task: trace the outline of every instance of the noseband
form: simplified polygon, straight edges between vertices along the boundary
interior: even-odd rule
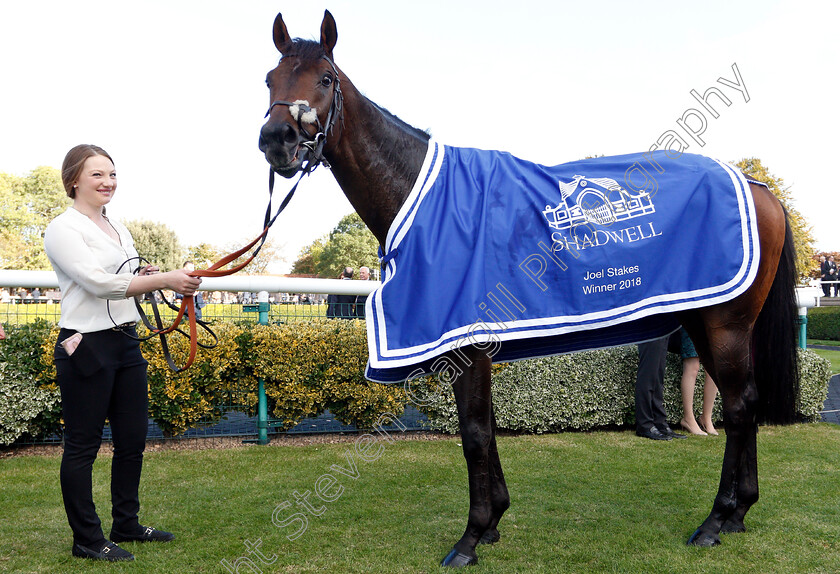
[[[281,100],[273,101],[265,115],[266,119],[270,115],[274,107],[278,105],[284,105],[289,107],[293,117],[297,122],[300,133],[310,135],[304,128],[304,123],[314,123],[318,130],[309,140],[302,141],[300,145],[310,150],[310,158],[301,170],[303,173],[307,174],[314,170],[318,165],[323,164],[330,169],[329,163],[323,156],[323,148],[326,142],[327,135],[332,133],[336,120],[343,117],[343,96],[340,86],[340,81],[338,71],[330,59],[325,55],[321,57],[329,63],[334,73],[333,96],[326,120],[326,128],[323,127],[317,115],[304,99],[293,102]],[[304,116],[314,116],[314,121],[305,121]]]

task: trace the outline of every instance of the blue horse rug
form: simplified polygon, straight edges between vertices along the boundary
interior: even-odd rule
[[[419,178],[389,230],[383,255],[383,284],[369,296],[366,307],[369,359],[366,377],[378,382],[399,382],[433,372],[452,371],[460,346],[477,345],[500,362],[641,342],[666,335],[679,327],[672,313],[735,299],[752,284],[758,267],[759,247],[752,196],[747,181],[735,167],[703,156],[660,151],[577,161],[552,167],[526,162],[507,153],[448,147],[431,140]]]

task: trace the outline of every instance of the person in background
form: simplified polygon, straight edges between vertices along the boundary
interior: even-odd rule
[[[339,318],[338,295],[334,294],[328,294],[326,301],[327,308],[326,309],[326,318]],[[344,272],[340,272],[337,278],[342,280],[344,277]]]
[[[840,284],[836,283],[840,277],[838,274],[838,268],[833,255],[828,257],[828,272],[826,276],[826,281],[833,282],[835,283],[829,283],[829,292],[833,292],[835,297],[837,297],[840,290]]]
[[[692,341],[685,329],[681,328],[679,332],[680,339],[682,364],[683,368],[681,382],[681,390],[683,406],[683,416],[680,422],[681,427],[693,435],[719,435],[713,426],[712,415],[717,391],[717,387],[709,374],[705,373],[703,408],[699,422],[695,419],[693,406],[695,385],[700,365],[699,358]]]
[[[354,306],[356,299],[355,295],[340,294],[335,296],[336,306],[336,318],[345,319],[350,319],[354,318]],[[354,274],[354,270],[352,267],[346,266],[340,278],[343,280],[352,280]]]
[[[355,317],[364,320],[365,318],[365,307],[368,295],[359,295],[355,297],[355,311],[354,313]],[[359,280],[366,281],[370,280],[370,269],[365,266],[359,267]]]
[[[831,292],[831,285],[823,282],[828,281],[827,275],[830,273],[830,268],[829,263],[824,255],[820,255],[820,272],[821,286],[825,297],[829,297]]]
[[[638,344],[639,359],[635,395],[636,432],[638,436],[654,440],[671,440],[675,438],[688,438],[684,435],[676,433],[669,427],[663,402],[665,369],[669,336]]]
[[[116,544],[120,542],[173,541],[174,534],[141,525],[138,516],[140,505],[138,492],[148,424],[147,363],[141,354],[135,326],[140,317],[131,298],[157,289],[170,289],[186,295],[195,293],[201,281],[182,269],[164,273],[149,264],[132,274],[132,259],[137,257],[132,236],[124,225],[107,217],[105,207],[111,202],[117,188],[116,170],[109,154],[97,145],[79,145],[68,151],[62,166],[62,184],[74,204],[49,224],[44,235],[45,250],[58,279],[62,295],[60,329],[54,353],[64,424],[64,449],[60,469],[61,490],[68,521],[73,534],[72,556],[109,561],[134,560],[134,555]],[[110,422],[114,451],[111,468],[112,527],[107,541],[94,505],[92,493],[92,468],[98,452],[106,417]]]

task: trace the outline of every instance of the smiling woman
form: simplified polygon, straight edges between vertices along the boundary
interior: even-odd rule
[[[174,539],[173,534],[141,526],[138,521],[139,501],[138,492],[148,421],[147,363],[141,354],[135,326],[140,318],[130,297],[145,292],[166,287],[191,296],[202,281],[183,270],[161,273],[152,265],[144,266],[136,277],[124,263],[138,258],[131,235],[122,224],[110,220],[104,213],[117,188],[116,170],[110,155],[97,145],[78,145],[67,152],[62,169],[62,183],[73,205],[49,224],[43,237],[46,253],[56,273],[62,294],[60,328],[54,354],[65,428],[65,445],[60,474],[64,505],[73,534],[72,556],[110,561],[133,560],[134,556],[114,543],[125,541],[168,541]],[[99,449],[106,417],[110,420],[114,444],[111,486],[114,519],[109,541],[105,539],[92,497],[91,470]]]

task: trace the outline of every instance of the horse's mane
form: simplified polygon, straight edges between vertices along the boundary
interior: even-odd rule
[[[315,41],[299,38],[295,38],[292,42],[290,49],[283,53],[282,57],[293,56],[305,60],[316,60],[326,56],[326,53],[320,43]],[[428,139],[431,135],[426,131],[412,126],[385,108],[374,102],[365,96],[365,98],[386,116],[400,126],[403,130],[415,133],[419,138]]]
[[[327,55],[320,43],[311,40],[307,40],[300,38],[295,38],[291,44],[291,48],[283,53],[281,59],[288,56],[295,56],[304,59],[318,59]]]
[[[366,98],[379,110],[386,116],[396,123],[400,125],[404,130],[415,133],[415,134],[424,139],[428,139],[431,135],[428,131],[417,128],[409,124],[385,108],[374,102],[368,98]]]

